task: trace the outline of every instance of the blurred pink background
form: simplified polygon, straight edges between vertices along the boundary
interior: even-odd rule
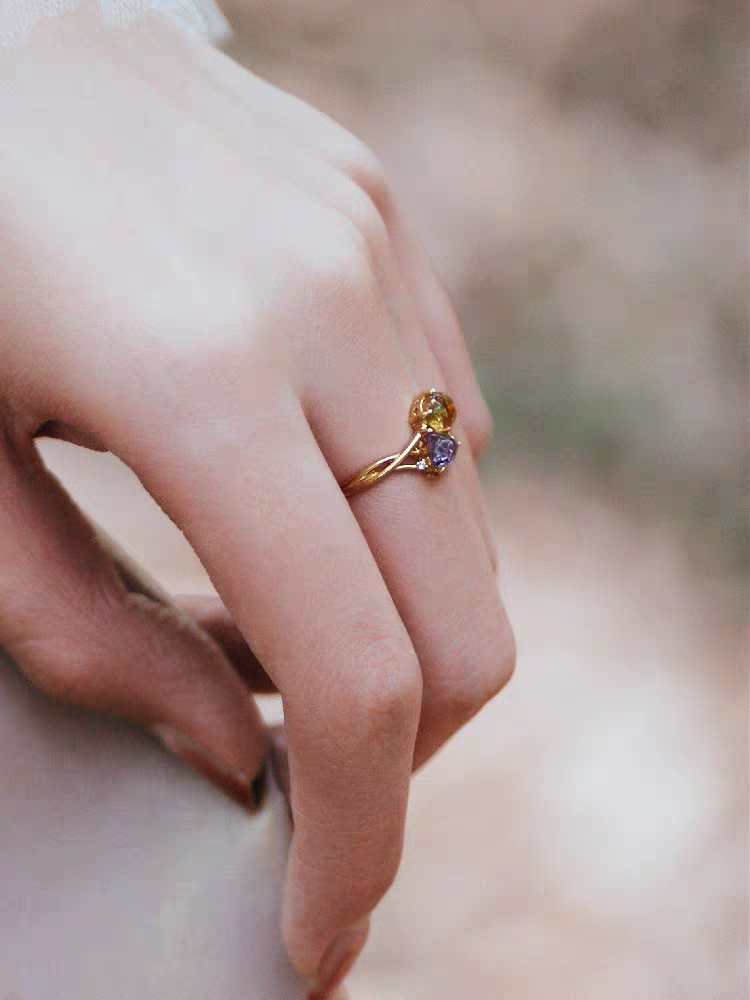
[[[459,309],[497,425],[496,442],[482,469],[501,559],[500,582],[517,631],[520,664],[510,688],[447,747],[414,784],[406,855],[398,883],[378,912],[369,949],[350,981],[351,1000],[603,1000],[748,1000],[747,563],[747,11],[732,0],[535,0],[418,0],[369,4],[340,0],[232,0],[223,6],[236,32],[228,50],[257,72],[329,112],[367,140],[385,163],[396,191],[410,211]],[[184,541],[116,460],[45,441],[42,450],[84,506],[176,591],[209,586]]]

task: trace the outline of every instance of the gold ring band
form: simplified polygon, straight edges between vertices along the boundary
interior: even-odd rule
[[[456,418],[456,407],[450,396],[435,389],[431,389],[417,396],[412,403],[409,412],[409,421],[415,434],[400,452],[381,458],[362,469],[341,488],[347,498],[374,485],[395,471],[415,471],[434,477],[442,475],[455,458],[460,443],[449,431]]]

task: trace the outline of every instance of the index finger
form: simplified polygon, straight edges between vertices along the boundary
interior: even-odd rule
[[[421,703],[421,673],[413,646],[360,529],[311,432],[300,406],[264,421],[263,433],[253,433],[252,449],[242,432],[250,423],[249,414],[239,414],[214,439],[209,424],[185,433],[174,427],[163,439],[169,450],[124,456],[156,499],[188,536],[230,611],[283,697],[289,744],[294,830],[285,894],[284,931],[292,961],[302,974],[313,974],[336,934],[369,913],[392,882],[400,859],[411,768]],[[139,432],[129,440],[145,441]]]

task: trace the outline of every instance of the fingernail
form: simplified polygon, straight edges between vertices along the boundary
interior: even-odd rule
[[[308,996],[307,1000],[331,1000],[333,992],[339,987],[359,956],[366,942],[369,931],[369,918],[352,926],[338,935],[329,947],[322,960],[318,975],[318,985]]]
[[[268,786],[267,769],[265,763],[257,777],[252,782],[250,787],[251,795],[251,807],[254,811],[260,809],[264,802]]]
[[[256,779],[252,780],[242,772],[236,771],[225,765],[219,758],[182,732],[170,724],[160,724],[151,728],[168,750],[206,778],[236,802],[246,808],[254,811],[260,806],[264,792],[265,780],[264,770]]]

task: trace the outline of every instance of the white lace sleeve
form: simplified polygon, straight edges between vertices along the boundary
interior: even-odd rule
[[[141,17],[154,13],[161,13],[171,17],[187,30],[218,42],[229,36],[230,30],[226,20],[214,0],[96,0],[102,19],[113,26],[123,26]],[[26,35],[40,19],[61,15],[79,4],[82,0],[0,0],[0,47],[10,44]]]

